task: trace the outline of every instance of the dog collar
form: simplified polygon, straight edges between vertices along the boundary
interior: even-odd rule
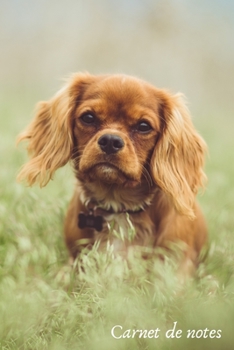
[[[98,207],[94,207],[92,208],[88,208],[89,211],[88,214],[84,213],[85,212],[80,212],[78,216],[78,227],[81,229],[89,228],[93,228],[98,231],[102,231],[103,225],[103,216],[107,215],[127,213],[131,215],[133,214],[137,214],[145,210],[142,208],[135,210],[137,211],[131,210],[123,209],[117,212],[112,209],[114,208],[112,208],[108,210]]]
[[[116,211],[112,208],[107,210],[108,209],[104,209],[100,207],[97,207],[96,210],[96,212],[103,215],[116,214],[128,213],[129,214],[136,214],[141,212],[145,210],[142,208],[140,208],[134,211],[135,210],[120,209],[122,210]]]

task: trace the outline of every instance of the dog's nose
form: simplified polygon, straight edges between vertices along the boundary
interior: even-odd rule
[[[99,138],[98,143],[102,151],[104,151],[107,155],[116,153],[121,150],[124,146],[124,142],[121,137],[118,136],[113,134],[105,134]]]

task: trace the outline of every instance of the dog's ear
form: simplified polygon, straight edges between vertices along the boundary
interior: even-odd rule
[[[159,111],[161,123],[161,131],[151,159],[151,169],[153,178],[157,185],[167,194],[174,204],[175,208],[182,214],[186,215],[192,219],[194,216],[194,204],[195,196],[199,188],[203,187],[206,177],[203,171],[204,160],[204,156],[206,152],[206,145],[204,141],[196,131],[193,125],[182,95],[178,94],[173,96],[164,91],[160,91],[160,99]]]
[[[67,163],[71,157],[73,146],[72,123],[72,116],[78,99],[85,87],[92,80],[92,76],[85,74],[76,74],[71,77],[66,85],[50,100],[46,102],[40,102],[37,107],[34,119],[24,132],[19,136],[17,141],[19,142],[25,139],[29,140],[28,147],[28,152],[31,159],[23,166],[17,178],[20,181],[25,179],[30,186],[37,182],[44,187],[52,177],[55,171]]]

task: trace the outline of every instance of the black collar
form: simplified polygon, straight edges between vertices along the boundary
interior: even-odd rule
[[[97,206],[92,207],[90,202],[90,205],[88,205],[88,214],[84,213],[85,212],[80,212],[78,216],[78,226],[80,229],[91,228],[95,229],[97,231],[102,231],[103,225],[103,216],[107,215],[127,213],[131,215],[133,214],[137,214],[145,210],[145,209],[141,208],[136,210],[131,210],[123,209],[119,211],[114,211],[112,207],[108,210],[102,208]]]
[[[96,207],[96,208],[92,210],[99,214],[105,215],[114,214],[120,214],[124,213],[133,214],[137,214],[145,210],[146,209],[140,208],[136,210],[132,210],[122,209],[118,211],[116,211],[112,208],[108,209],[109,210],[105,209],[104,209],[100,207]]]

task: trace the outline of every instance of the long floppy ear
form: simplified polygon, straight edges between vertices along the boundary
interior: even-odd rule
[[[55,171],[67,163],[71,157],[73,146],[72,123],[72,115],[79,95],[83,89],[83,85],[87,83],[91,76],[87,74],[76,74],[70,78],[66,86],[57,93],[52,99],[47,102],[40,102],[37,107],[34,119],[24,132],[18,138],[18,142],[27,139],[29,140],[28,147],[28,152],[31,159],[22,168],[17,178],[20,181],[24,179],[31,185],[38,182],[41,187],[45,186],[52,177]]]
[[[194,212],[194,200],[199,188],[203,187],[206,177],[203,171],[204,160],[204,156],[206,152],[206,145],[204,141],[196,131],[193,125],[187,108],[180,93],[173,96],[166,92],[161,90],[161,94],[160,98],[161,102],[159,110],[161,121],[161,134],[155,147],[151,160],[151,169],[153,178],[157,185],[167,194],[174,204],[175,208],[182,214],[186,215],[192,219],[195,217]]]

